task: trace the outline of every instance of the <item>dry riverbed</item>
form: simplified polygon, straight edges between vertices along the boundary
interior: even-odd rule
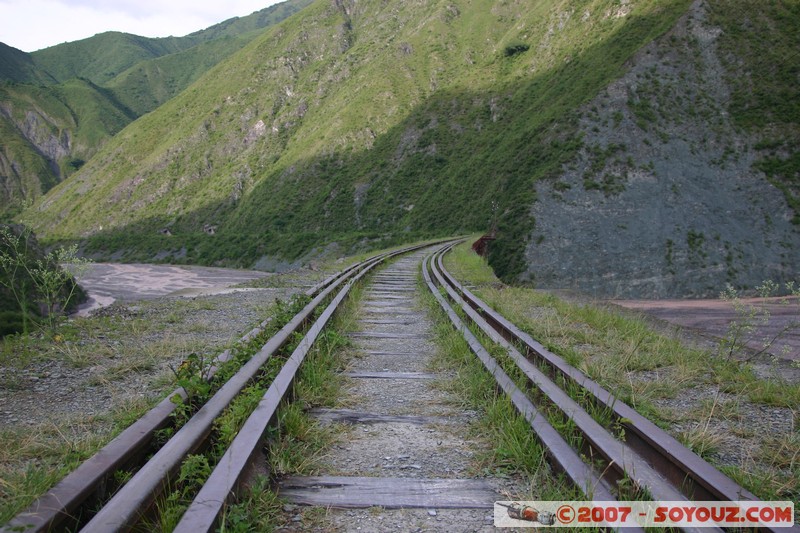
[[[171,387],[172,370],[192,352],[212,358],[266,318],[275,299],[287,299],[316,282],[322,274],[309,271],[278,275],[236,270],[146,265],[101,265],[96,265],[80,280],[94,298],[93,309],[71,319],[52,340],[37,340],[4,342],[0,370],[0,425],[7,427],[59,424],[68,419],[98,416],[122,405],[144,399],[152,400]],[[112,300],[111,306],[97,306]]]
[[[83,282],[90,293],[97,296],[89,316],[75,316],[60,326],[55,334],[33,334],[30,339],[12,338],[0,342],[0,524],[4,523],[29,503],[31,497],[41,493],[105,442],[175,387],[173,369],[193,353],[210,360],[268,317],[277,299],[286,300],[322,279],[324,272],[296,271],[280,274],[186,267],[115,265],[95,265]]]

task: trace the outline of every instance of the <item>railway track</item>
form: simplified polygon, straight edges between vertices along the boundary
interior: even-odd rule
[[[427,257],[422,268],[426,283],[456,328],[463,333],[471,349],[497,381],[498,385],[511,399],[517,409],[530,423],[539,440],[548,448],[551,465],[557,470],[563,472],[590,501],[615,501],[622,482],[631,483],[634,492],[659,501],[760,501],[757,497],[736,483],[588,377],[534,340],[460,284],[443,266],[443,256],[451,245]],[[472,331],[478,331],[503,348],[512,364],[525,376],[527,393],[520,389]],[[582,446],[574,450],[541,413],[554,411],[573,422]],[[599,408],[612,418],[610,424],[603,426],[589,414]],[[624,430],[624,439],[618,438],[620,428]],[[767,531],[788,531],[763,527]],[[580,404],[572,397],[585,399]]]
[[[173,478],[182,460],[188,455],[205,446],[215,420],[243,388],[253,381],[262,367],[298,333],[304,332],[305,336],[296,350],[289,356],[270,393],[281,390],[281,398],[289,388],[295,370],[335,308],[345,297],[353,284],[378,265],[396,256],[421,248],[417,246],[374,256],[334,274],[306,292],[311,301],[263,345],[164,445],[157,447],[157,433],[172,424],[177,404],[172,398],[178,396],[185,402],[188,397],[186,390],[179,387],[51,489],[0,529],[4,533],[15,531],[110,531],[131,529],[148,511],[156,497]],[[209,367],[203,371],[205,380],[210,381],[224,363],[234,357],[229,349],[217,356]],[[269,319],[240,339],[245,344],[259,336],[269,323]],[[115,478],[121,473],[129,473],[133,476],[115,492]],[[322,313],[311,326],[315,313]]]
[[[174,393],[186,399],[186,391],[178,389],[3,528],[1,532],[68,530],[99,532],[135,529],[141,518],[151,512],[154,500],[166,489],[186,456],[207,446],[214,421],[293,337],[304,336],[283,362],[260,401],[196,495],[174,531],[182,532],[214,531],[227,504],[234,499],[244,477],[263,447],[265,434],[309,350],[353,285],[378,266],[403,254],[417,253],[374,276],[370,286],[369,322],[383,328],[357,334],[380,345],[371,351],[377,359],[389,357],[401,368],[365,368],[348,374],[352,379],[414,384],[432,378],[420,367],[401,367],[412,353],[385,347],[392,342],[409,342],[419,337],[419,329],[401,330],[420,321],[411,303],[416,286],[417,265],[421,262],[424,280],[445,313],[530,426],[539,441],[548,449],[548,458],[553,468],[562,473],[591,501],[614,501],[635,493],[660,501],[759,501],[753,496],[597,384],[519,330],[455,280],[444,268],[442,257],[453,244],[438,244],[425,253],[421,245],[375,256],[335,274],[307,292],[312,301],[264,344],[166,443],[156,449],[155,432],[169,425],[176,404],[169,399]],[[338,507],[381,507],[479,509],[483,513],[502,497],[496,488],[480,480],[412,476],[391,478],[328,476],[282,480],[279,489],[283,496],[299,504]],[[457,421],[457,414],[411,416],[340,410],[317,413],[318,418],[361,424],[399,424],[414,428]],[[573,435],[561,435],[544,414],[573,421]],[[597,409],[604,410],[615,429],[624,428],[625,439],[590,416]],[[113,493],[109,486],[117,471],[131,471],[130,479]],[[505,364],[497,361],[486,347],[487,340],[501,346],[507,356]],[[528,382],[521,388],[508,376],[506,364],[518,368]],[[232,354],[224,351],[207,373],[208,380]],[[242,339],[251,342],[267,325],[267,321]],[[585,401],[578,402],[561,387],[565,384]],[[578,450],[568,443],[580,441]]]

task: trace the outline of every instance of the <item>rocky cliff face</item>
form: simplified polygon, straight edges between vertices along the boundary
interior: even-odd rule
[[[800,227],[791,223],[794,215],[782,193],[754,165],[759,138],[735,126],[727,110],[732,93],[726,81],[732,73],[720,63],[718,45],[721,29],[711,25],[703,2],[697,2],[670,33],[640,51],[627,74],[583,108],[580,128],[584,144],[577,159],[565,166],[558,180],[539,183],[532,211],[536,221],[526,253],[528,268],[524,276],[541,287],[574,289],[600,297],[623,298],[652,298],[716,296],[726,283],[751,288],[766,279],[789,281],[795,275],[800,253]]]
[[[12,104],[6,102],[0,105],[0,127],[4,141],[0,156],[0,213],[5,209],[13,210],[14,203],[27,199],[31,200],[37,198],[63,179],[62,170],[58,162],[69,156],[72,150],[72,136],[70,130],[65,128],[63,122],[36,108],[31,108],[15,114]]]

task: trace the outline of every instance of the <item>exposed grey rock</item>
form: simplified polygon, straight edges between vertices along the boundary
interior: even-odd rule
[[[750,288],[767,279],[786,282],[793,277],[800,254],[800,230],[790,222],[792,214],[782,193],[752,167],[756,155],[752,147],[758,141],[736,130],[725,110],[730,93],[724,81],[727,73],[716,56],[716,40],[721,30],[707,25],[703,3],[697,1],[671,32],[643,49],[634,60],[629,72],[584,107],[580,127],[585,145],[576,160],[566,166],[557,182],[539,183],[532,211],[536,221],[526,253],[528,268],[525,276],[544,288],[570,288],[599,297],[624,298],[651,298],[715,296],[729,283]]]

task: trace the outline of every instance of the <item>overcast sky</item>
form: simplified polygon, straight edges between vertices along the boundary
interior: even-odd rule
[[[281,0],[0,0],[0,42],[13,47],[29,52],[66,42],[83,39],[107,31],[120,31],[150,37],[182,36],[236,16],[245,16],[276,3]]]

